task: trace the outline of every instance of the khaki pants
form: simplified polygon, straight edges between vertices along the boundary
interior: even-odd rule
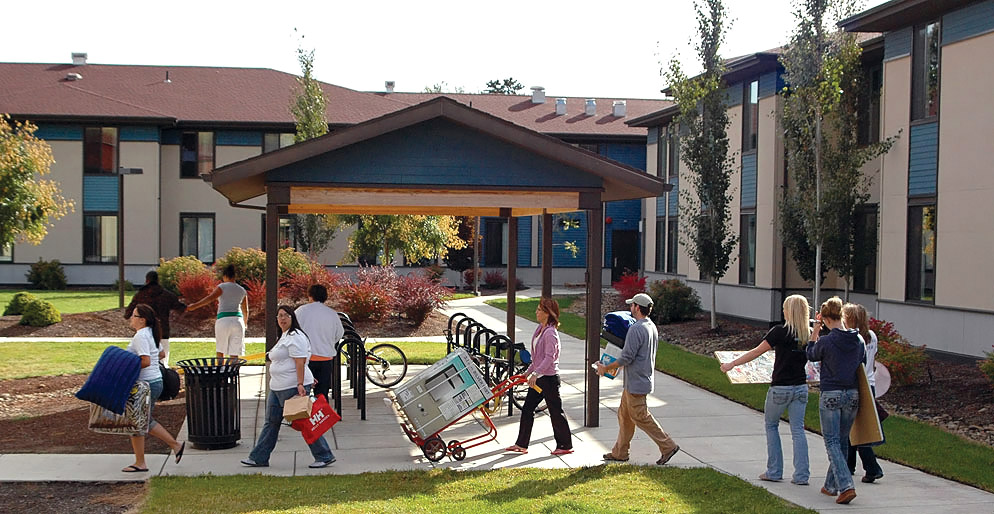
[[[613,456],[622,459],[629,459],[630,443],[634,435],[635,427],[641,428],[658,446],[661,455],[666,455],[673,451],[677,446],[661,427],[648,410],[646,402],[646,395],[632,394],[624,390],[618,411],[619,429],[618,439],[611,452]]]

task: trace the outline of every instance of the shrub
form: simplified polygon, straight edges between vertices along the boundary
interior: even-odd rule
[[[178,285],[180,274],[194,274],[204,272],[208,270],[207,266],[195,257],[191,256],[182,256],[168,260],[160,259],[157,271],[159,275],[159,281],[161,286],[179,296],[180,292]]]
[[[469,268],[464,270],[462,274],[463,280],[467,288],[471,288],[473,287],[477,272],[480,272],[479,268]]]
[[[11,315],[23,315],[25,306],[32,301],[37,300],[37,297],[28,292],[19,292],[14,295],[5,308],[3,314],[4,316]]]
[[[278,251],[279,275],[281,281],[287,279],[291,276],[310,273],[312,269],[312,264],[318,264],[305,254],[297,251],[293,248],[283,248]]]
[[[621,300],[626,301],[641,292],[645,291],[647,277],[639,277],[637,273],[633,272],[627,272],[622,274],[619,280],[612,283],[612,287],[618,292]]]
[[[423,273],[427,279],[436,284],[440,284],[444,277],[444,268],[436,264],[434,264],[423,269]]]
[[[37,327],[42,327],[61,322],[61,316],[59,312],[53,304],[45,300],[35,299],[27,303],[24,307],[23,313],[20,322],[21,325],[27,325]]]
[[[178,278],[178,282],[179,296],[188,304],[198,301],[212,293],[219,283],[212,272],[205,268],[198,272],[187,273],[181,274]],[[215,316],[217,312],[217,306],[216,302],[211,302],[210,304],[195,311],[190,312],[190,316],[196,319],[204,319],[210,317]]]
[[[653,300],[654,305],[651,317],[656,323],[667,323],[692,319],[701,309],[700,300],[695,290],[678,279],[671,279],[662,281],[655,281],[650,284],[648,294]]]
[[[994,352],[985,352],[986,358],[978,362],[978,366],[991,383],[994,385]]]
[[[515,286],[516,290],[522,290],[527,289],[527,288],[521,279],[516,277]]]
[[[124,291],[134,291],[134,285],[130,281],[126,280],[124,282]],[[119,280],[116,279],[112,285],[111,288],[112,291],[120,291]]]
[[[893,323],[871,318],[869,322],[869,328],[878,336],[878,351],[876,359],[887,367],[894,385],[907,385],[912,383],[921,371],[926,358],[925,346],[917,347],[913,346],[895,330]]]
[[[348,314],[353,321],[376,319],[390,313],[395,301],[398,277],[392,266],[365,266],[358,269],[355,279],[342,286],[340,296],[342,310]]]
[[[311,259],[308,263],[308,268],[302,272],[291,270],[281,282],[279,295],[281,299],[299,302],[307,301],[309,288],[315,284],[323,285],[328,291],[330,301],[335,296],[345,280],[342,274],[329,272],[325,266]]]
[[[245,249],[238,247],[233,247],[220,258],[215,261],[214,268],[216,275],[219,279],[224,268],[230,265],[234,265],[235,269],[235,280],[240,283],[255,279],[264,281],[266,272],[266,258],[265,253],[256,248],[251,248]]]
[[[26,276],[29,282],[37,289],[52,290],[61,290],[66,288],[67,282],[64,270],[59,260],[55,259],[49,261],[45,261],[40,258],[36,263],[31,264],[29,271]]]
[[[250,279],[243,282],[247,293],[250,319],[259,319],[265,321],[265,315],[266,289],[264,280],[254,279]]]
[[[492,270],[486,272],[483,278],[483,282],[486,288],[493,289],[501,289],[507,287],[507,281],[502,270]]]
[[[399,278],[396,299],[396,310],[404,317],[418,325],[422,324],[434,310],[444,305],[444,298],[452,293],[452,291],[434,282],[425,276],[417,274],[411,274]]]

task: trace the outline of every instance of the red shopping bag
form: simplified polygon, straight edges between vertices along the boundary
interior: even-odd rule
[[[310,418],[296,420],[291,423],[292,428],[301,432],[307,444],[312,444],[335,424],[342,419],[340,415],[332,409],[324,395],[318,395],[313,404]]]

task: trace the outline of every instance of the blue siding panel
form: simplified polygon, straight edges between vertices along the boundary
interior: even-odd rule
[[[83,127],[78,125],[66,125],[38,124],[38,128],[34,134],[35,138],[46,140],[83,141]]]
[[[664,193],[664,196],[657,197],[656,208],[656,214],[657,218],[666,217],[666,206],[667,198]]]
[[[886,61],[910,55],[912,50],[912,27],[907,27],[895,31],[889,32],[885,34],[884,49],[884,61]]]
[[[262,146],[263,142],[263,133],[258,131],[217,131],[215,134],[215,144],[219,146]]]
[[[937,194],[938,139],[938,123],[931,123],[927,124],[911,126],[909,145],[909,172],[908,195],[924,195]]]
[[[83,180],[83,212],[103,211],[117,212],[118,204],[118,177],[110,175],[84,175]]]
[[[557,230],[554,228],[552,236],[553,242],[553,267],[586,267],[587,243],[587,234],[588,230],[587,215],[586,211],[581,211],[567,214],[564,216],[569,216],[579,220],[579,228],[566,230]],[[578,253],[575,258],[565,247],[564,243],[568,241],[575,243],[579,249]],[[554,222],[558,219],[554,216]]]
[[[640,144],[601,144],[599,153],[608,158],[635,168],[645,171],[647,159],[646,150],[645,146]]]
[[[159,142],[159,128],[152,126],[126,126],[119,129],[119,140],[123,142]]]
[[[532,218],[530,217],[518,217],[518,239],[517,266],[522,267],[531,266],[532,222]]]
[[[602,179],[594,175],[543,157],[532,152],[442,119],[434,119],[379,136],[268,172],[267,180],[275,182],[294,181],[333,184],[339,183],[437,185],[480,185],[496,187],[514,185],[567,187],[602,187]],[[645,152],[644,145],[631,145],[640,147],[644,166]],[[391,148],[385,153],[382,148]]]
[[[943,45],[960,41],[989,32],[994,31],[994,0],[988,0],[968,6],[945,15],[942,20],[941,36]]]
[[[777,87],[781,80],[777,71],[773,71],[760,76],[759,79],[758,98],[763,98],[775,95],[780,89]]]
[[[757,197],[757,153],[751,153],[742,155],[741,186],[740,197],[741,203],[741,207],[745,208],[756,207]]]
[[[725,90],[725,104],[729,107],[740,105],[743,99],[743,83],[735,83],[727,86]]]

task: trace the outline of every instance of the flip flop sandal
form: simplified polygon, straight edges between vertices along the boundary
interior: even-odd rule
[[[512,447],[507,447],[505,451],[510,452],[525,454],[528,453],[528,449],[515,445],[510,446]]]
[[[122,472],[129,473],[144,472],[148,472],[148,468],[140,468],[135,465],[131,465],[121,470]]]
[[[175,457],[175,463],[178,464],[182,458],[185,448],[185,440],[182,444],[180,449],[176,452]]]
[[[551,455],[559,456],[563,455],[572,454],[574,450],[570,449],[556,449],[551,452]]]

